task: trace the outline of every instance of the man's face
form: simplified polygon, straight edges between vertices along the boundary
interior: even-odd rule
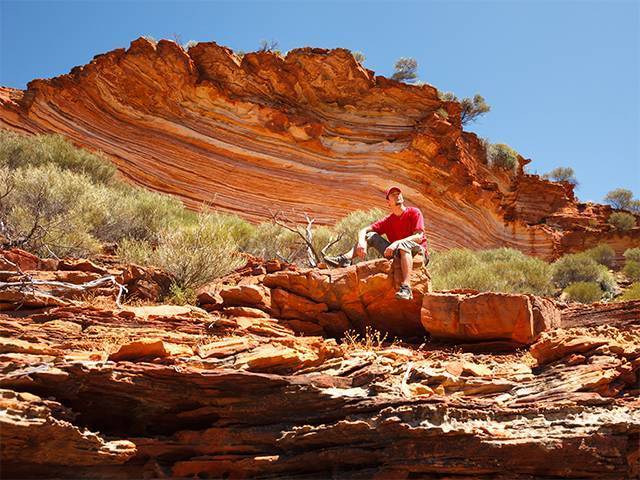
[[[388,204],[389,207],[392,208],[397,205],[402,205],[404,202],[404,200],[401,192],[397,190],[393,190],[389,195],[387,200]]]

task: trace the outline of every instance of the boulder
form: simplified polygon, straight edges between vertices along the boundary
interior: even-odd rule
[[[433,338],[459,342],[502,341],[508,341],[520,344],[532,344],[542,332],[559,326],[560,314],[552,301],[532,295],[489,292],[475,293],[462,293],[442,292],[440,293],[428,293],[423,296],[421,315],[421,323]]]
[[[340,336],[349,328],[363,333],[367,327],[398,337],[423,337],[425,333],[420,321],[420,311],[423,293],[430,291],[430,283],[427,271],[421,267],[421,257],[417,257],[415,262],[411,280],[414,299],[409,301],[395,299],[395,294],[400,284],[399,269],[399,262],[379,259],[359,263],[349,267],[333,269],[317,269],[285,270],[266,275],[263,280],[263,285],[271,289],[273,301],[278,306],[279,318],[303,320],[316,323],[329,335]]]

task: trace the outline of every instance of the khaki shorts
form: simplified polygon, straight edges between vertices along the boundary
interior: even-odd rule
[[[424,259],[424,266],[426,267],[429,261],[429,256],[421,245],[413,241],[402,240],[398,244],[398,246],[394,253],[395,258],[399,256],[401,250],[404,251],[409,252],[413,255],[422,254]],[[367,245],[374,248],[383,256],[386,249],[392,243],[376,232],[368,232],[366,236]]]

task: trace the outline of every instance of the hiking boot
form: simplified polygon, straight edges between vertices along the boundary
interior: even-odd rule
[[[342,254],[337,256],[328,256],[324,257],[324,261],[328,265],[332,267],[345,267],[351,265],[351,259]]]
[[[403,300],[409,300],[413,299],[412,291],[410,286],[408,285],[402,284],[399,290],[395,293],[395,298]]]

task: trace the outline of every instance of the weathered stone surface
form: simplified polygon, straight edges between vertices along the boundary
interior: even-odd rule
[[[162,358],[174,356],[189,356],[193,353],[190,347],[173,344],[159,339],[149,339],[145,338],[140,340],[124,344],[115,352],[109,356],[109,360],[118,361],[152,360],[156,358]]]
[[[435,338],[463,342],[470,342],[503,340],[516,342],[520,344],[531,344],[541,332],[560,326],[560,313],[552,301],[531,295],[487,292],[481,293],[456,293],[442,292],[425,294],[423,298],[421,320],[424,327]]]
[[[576,202],[571,185],[546,181],[523,171],[528,160],[521,158],[515,175],[487,166],[484,147],[476,135],[462,130],[459,104],[440,100],[433,85],[416,86],[390,80],[362,67],[346,49],[295,48],[282,57],[272,52],[253,52],[239,58],[228,48],[206,41],[186,51],[172,41],[162,40],[155,44],[140,37],[128,46],[95,56],[91,62],[57,78],[32,80],[25,91],[0,87],[0,128],[30,133],[60,132],[81,146],[106,152],[126,179],[163,192],[175,194],[194,209],[215,197],[215,208],[257,220],[269,219],[271,209],[287,211],[302,204],[317,225],[329,223],[363,206],[383,205],[383,192],[391,180],[402,187],[411,202],[421,208],[428,222],[431,244],[438,249],[463,246],[472,248],[513,247],[548,260],[579,247],[587,248],[607,238],[619,254],[640,241],[640,227],[622,236],[611,232],[606,222],[611,207]],[[440,108],[447,112],[447,120],[437,113]]]
[[[117,440],[107,441],[98,434],[88,431],[73,424],[74,414],[58,402],[44,399],[30,393],[0,389],[0,428],[2,432],[2,442],[0,442],[0,455],[2,459],[3,475],[14,475],[22,477],[50,475],[55,476],[59,467],[62,472],[69,472],[69,466],[103,468],[115,465],[122,465],[136,454],[136,444],[127,440]]]
[[[498,356],[463,353],[427,346],[422,349],[362,343],[338,343],[318,337],[294,337],[292,330],[250,332],[251,327],[271,319],[231,317],[221,326],[186,311],[177,323],[171,317],[150,315],[144,321],[132,311],[123,312],[65,306],[36,316],[0,316],[0,335],[19,336],[33,343],[46,344],[51,351],[23,350],[0,354],[0,407],[8,414],[0,416],[3,438],[1,451],[4,476],[34,478],[133,478],[169,476],[342,478],[347,477],[405,478],[454,476],[533,479],[568,476],[603,479],[636,478],[638,471],[640,332],[622,325],[547,331],[531,349],[535,364],[527,351]],[[106,362],[99,352],[119,329],[125,345],[149,343],[160,332],[163,342],[186,346],[198,354],[190,357],[170,356],[133,362],[123,358]]]

